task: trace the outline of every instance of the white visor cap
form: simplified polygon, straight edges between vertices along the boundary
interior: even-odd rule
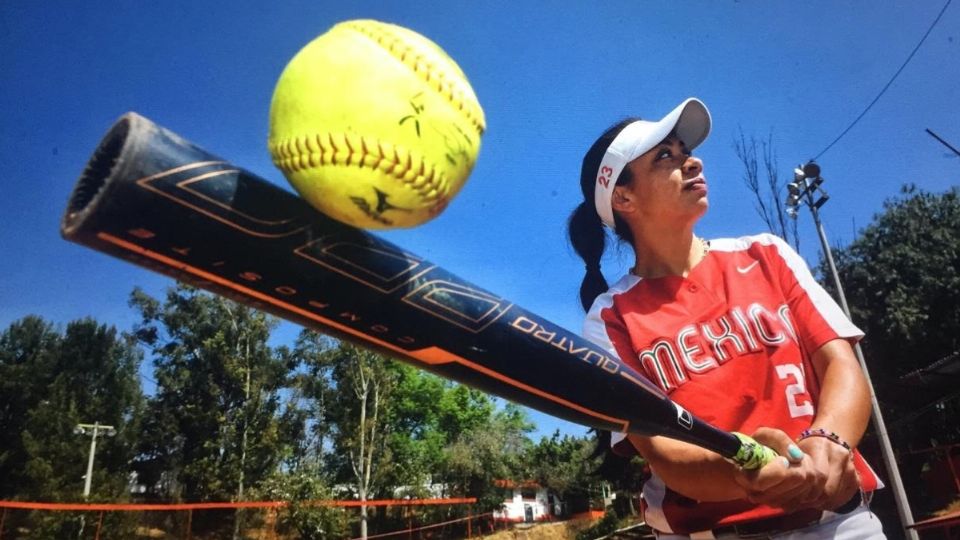
[[[607,148],[598,170],[595,191],[595,201],[596,209],[603,223],[612,229],[616,228],[611,201],[617,179],[627,164],[652,149],[674,131],[688,150],[692,150],[704,141],[710,132],[711,120],[709,112],[703,102],[695,98],[688,98],[659,121],[653,122],[639,120],[625,126]]]

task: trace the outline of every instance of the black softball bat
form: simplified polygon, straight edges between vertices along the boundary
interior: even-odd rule
[[[576,423],[600,429],[670,437],[708,448],[747,467],[762,465],[771,455],[749,439],[714,428],[675,404],[657,386],[604,350],[541,317],[449,273],[441,267],[369,233],[328,218],[291,193],[209,153],[133,112],[120,118],[100,143],[71,194],[61,226],[62,235],[67,239],[331,335],[371,348],[439,375]]]

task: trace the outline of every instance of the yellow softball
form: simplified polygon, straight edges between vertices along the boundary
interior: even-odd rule
[[[462,70],[439,46],[421,35],[403,27],[371,20],[353,20],[337,24],[300,50],[281,73],[271,102],[268,147],[273,161],[303,198],[314,207],[337,220],[359,227],[379,229],[416,226],[438,215],[462,187],[476,161],[485,124],[484,112]]]

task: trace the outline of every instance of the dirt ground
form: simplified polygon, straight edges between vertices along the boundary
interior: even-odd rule
[[[561,522],[532,524],[528,526],[520,525],[511,530],[497,532],[488,536],[478,537],[484,540],[573,540],[578,532],[591,526],[595,521],[589,520],[571,520]]]
[[[574,540],[579,532],[595,524],[596,520],[582,519],[557,522],[550,522],[530,524],[517,524],[510,530],[499,531],[485,536],[474,536],[474,540]],[[137,538],[141,540],[172,539],[176,538],[156,529],[142,527],[137,530]],[[261,531],[247,531],[246,538],[278,538]]]

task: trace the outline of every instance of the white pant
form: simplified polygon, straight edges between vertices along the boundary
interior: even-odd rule
[[[868,507],[863,506],[847,514],[837,514],[830,512],[825,512],[824,517],[820,522],[801,529],[783,532],[766,538],[781,540],[821,540],[825,539],[840,540],[884,540],[885,538],[879,518],[870,511]],[[716,537],[709,531],[701,533],[695,533],[691,535],[684,535],[657,533],[657,540],[731,540],[741,538],[736,533],[727,533]],[[753,540],[759,540],[765,537],[749,537]]]

